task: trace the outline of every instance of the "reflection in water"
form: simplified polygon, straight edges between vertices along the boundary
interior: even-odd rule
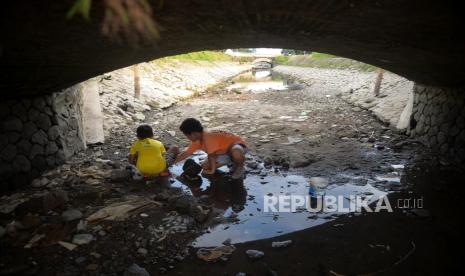
[[[275,195],[299,195],[304,196],[308,195],[309,187],[308,178],[297,175],[291,175],[262,168],[262,174],[249,174],[243,182],[233,181],[225,174],[227,167],[222,172],[207,178],[203,177],[198,183],[189,183],[178,180],[172,184],[177,187],[181,187],[185,192],[198,197],[207,197],[212,203],[219,216],[223,218],[221,223],[209,228],[207,232],[200,236],[192,244],[197,247],[217,246],[227,239],[231,239],[232,243],[236,243],[268,238],[316,226],[334,219],[343,214],[335,212],[327,213],[320,212],[316,213],[310,212],[304,208],[298,209],[294,212],[264,212],[264,196]],[[341,196],[344,200],[344,206],[348,206],[350,202],[350,195],[364,196],[369,195],[374,197],[369,203],[388,193],[382,188],[378,188],[376,179],[367,178],[361,186],[359,176],[341,175],[334,179],[343,177],[344,183],[330,183],[326,190],[326,195]],[[172,170],[173,174],[178,175],[182,174],[182,165],[177,165]],[[194,158],[198,161],[199,155]]]
[[[287,80],[283,78],[283,76],[274,73],[270,70],[253,70],[245,73],[241,74],[233,79],[231,84],[226,89],[230,91],[233,90],[239,90],[245,92],[253,92],[257,93],[264,92],[268,90],[288,90]]]
[[[271,70],[256,70],[252,72],[253,76],[257,79],[264,78],[270,76],[271,76]]]

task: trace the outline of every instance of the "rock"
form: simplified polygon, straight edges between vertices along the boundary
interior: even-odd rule
[[[3,121],[3,131],[7,131],[5,132],[11,131],[15,131],[19,132],[22,131],[23,125],[22,121],[18,118],[14,117],[11,116]]]
[[[33,135],[31,139],[32,142],[41,145],[46,145],[48,142],[48,137],[46,133],[41,129],[42,130],[39,130],[35,133]]]
[[[75,260],[75,263],[79,265],[84,263],[87,259],[87,258],[83,256],[79,256],[81,257],[77,257]]]
[[[45,212],[52,210],[64,204],[69,201],[69,200],[68,196],[66,192],[62,190],[56,190],[52,192],[50,192],[43,197],[43,208]]]
[[[70,251],[74,250],[77,246],[74,244],[66,242],[60,241],[57,243],[59,244]]]
[[[87,221],[85,220],[80,220],[76,227],[77,232],[81,232],[86,230],[87,228]]]
[[[47,135],[48,133],[48,138],[53,141],[57,139],[58,138],[60,134],[59,127],[56,125],[53,126],[48,129]]]
[[[40,155],[44,154],[44,148],[41,146],[37,144],[33,144],[30,150],[29,154],[29,158],[32,159],[38,155]]]
[[[29,141],[25,139],[21,139],[17,144],[16,146],[18,151],[23,154],[29,155],[29,152],[32,146],[32,145]]]
[[[21,134],[18,132],[11,132],[7,133],[7,135],[9,143],[15,143],[21,138]]]
[[[125,169],[123,170],[118,170],[114,169],[116,170],[112,170],[111,175],[110,177],[112,182],[122,182],[127,180],[131,177],[131,173],[130,171]]]
[[[94,238],[92,234],[77,234],[73,236],[72,242],[73,244],[82,245],[90,243]]]
[[[278,248],[287,247],[292,244],[292,240],[286,240],[284,241],[278,241],[272,242],[272,247],[274,248]]]
[[[150,276],[150,275],[145,268],[143,268],[134,263],[125,271],[124,276]]]
[[[82,214],[79,210],[75,209],[71,209],[64,211],[62,214],[62,219],[65,221],[71,221],[76,220],[82,218]]]
[[[41,178],[37,178],[32,181],[31,184],[32,187],[37,188],[45,186],[48,184],[49,184],[49,180],[45,177]]]
[[[51,121],[49,116],[43,113],[41,113],[34,121],[38,127],[45,131],[49,131],[48,130],[51,126]]]
[[[42,110],[46,105],[45,99],[41,96],[38,96],[33,99],[32,104],[37,110]]]
[[[182,214],[186,214],[190,212],[191,206],[191,198],[187,196],[182,196],[178,198],[173,202],[173,206],[176,211]]]
[[[298,161],[293,161],[290,166],[293,168],[300,168],[309,166],[312,163],[308,160],[296,160]]]
[[[221,243],[224,245],[231,245],[231,239],[229,238],[227,239]]]
[[[0,227],[0,238],[2,238],[6,232],[5,228],[1,226]]]
[[[25,156],[21,155],[17,155],[13,161],[13,167],[14,171],[19,172],[26,172],[30,171],[31,167],[31,165],[29,161]]]
[[[45,154],[47,155],[51,155],[55,154],[58,150],[59,149],[57,145],[56,146],[55,142],[50,142],[46,145],[45,150]]]
[[[144,121],[145,119],[145,115],[140,113],[137,113],[135,114],[131,117],[135,120],[140,121]]]
[[[5,161],[10,162],[13,160],[17,153],[17,149],[15,145],[9,144],[0,152],[0,159],[4,160]]]
[[[23,136],[27,139],[31,138],[34,133],[38,130],[36,125],[31,121],[27,121],[29,122],[24,123],[22,131]]]
[[[144,248],[139,248],[137,252],[139,253],[137,254],[143,255],[147,255],[148,254],[148,250]]]
[[[269,156],[266,156],[263,161],[265,162],[263,163],[267,166],[272,165],[273,163],[273,158]]]
[[[265,254],[262,251],[249,249],[249,250],[246,251],[247,256],[251,259],[258,259],[264,257]]]

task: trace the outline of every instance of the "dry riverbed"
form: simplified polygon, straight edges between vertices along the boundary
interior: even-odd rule
[[[456,238],[456,231],[449,232],[451,236],[435,238],[431,229],[448,232],[452,228],[431,219],[445,211],[437,208],[439,199],[430,200],[430,181],[455,175],[441,169],[441,164],[413,154],[420,151],[421,145],[393,131],[367,111],[352,106],[336,96],[337,90],[327,91],[278,75],[261,82],[277,82],[268,87],[259,84],[248,74],[209,90],[202,95],[166,109],[146,112],[144,121],[154,127],[157,138],[167,145],[187,145],[187,141],[178,130],[179,124],[187,117],[198,117],[207,128],[227,130],[245,137],[250,149],[247,164],[247,177],[243,183],[230,182],[226,172],[196,183],[179,180],[181,169],[179,165],[172,169],[173,177],[140,182],[128,180],[124,171],[129,146],[135,138],[136,124],[120,125],[110,130],[110,136],[104,144],[90,148],[66,164],[36,180],[31,188],[2,198],[0,275],[123,275],[155,275],[167,273],[173,275],[345,275],[388,272],[421,274],[425,269],[416,269],[425,258],[434,258],[425,252],[435,249],[438,257],[445,249],[442,241]],[[369,195],[388,195],[392,198],[424,197],[425,208],[395,209],[395,213],[369,214],[315,214],[303,209],[293,213],[263,213],[263,199],[264,195],[307,194],[309,177],[324,177],[329,183],[327,194],[347,196],[351,193]],[[437,170],[432,173],[417,167],[424,163],[437,165]],[[290,245],[280,248],[271,247],[272,241],[289,241]],[[435,262],[425,266],[427,271],[435,271]],[[213,253],[209,249],[223,245]]]

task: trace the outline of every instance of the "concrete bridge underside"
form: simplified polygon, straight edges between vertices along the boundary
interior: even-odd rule
[[[458,7],[452,1],[414,0],[303,0],[270,1],[264,0],[240,1],[214,0],[177,0],[163,1],[163,8],[154,8],[154,17],[162,29],[161,38],[157,45],[133,49],[124,44],[113,43],[101,34],[101,24],[104,13],[101,1],[93,1],[89,23],[79,17],[69,20],[65,17],[74,1],[45,1],[10,1],[2,6],[1,81],[2,98],[47,93],[64,88],[99,74],[136,63],[174,54],[199,50],[251,47],[276,47],[325,52],[358,60],[381,67],[423,84],[441,86],[459,86],[465,83],[465,41],[461,35],[465,24]],[[154,7],[158,7],[157,1],[150,1]]]

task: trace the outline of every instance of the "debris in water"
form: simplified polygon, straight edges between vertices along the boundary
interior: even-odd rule
[[[93,223],[102,220],[122,220],[126,218],[130,212],[134,211],[141,208],[151,204],[155,204],[157,202],[137,197],[135,199],[127,201],[112,204],[105,207],[94,213],[87,218],[87,221]]]
[[[258,259],[264,257],[264,252],[257,250],[250,249],[246,251],[247,256],[252,259]]]
[[[217,261],[219,259],[225,256],[227,256],[231,254],[235,251],[235,247],[232,245],[223,245],[225,246],[221,246],[213,248],[200,248],[196,253],[198,258],[203,260],[207,262]]]

